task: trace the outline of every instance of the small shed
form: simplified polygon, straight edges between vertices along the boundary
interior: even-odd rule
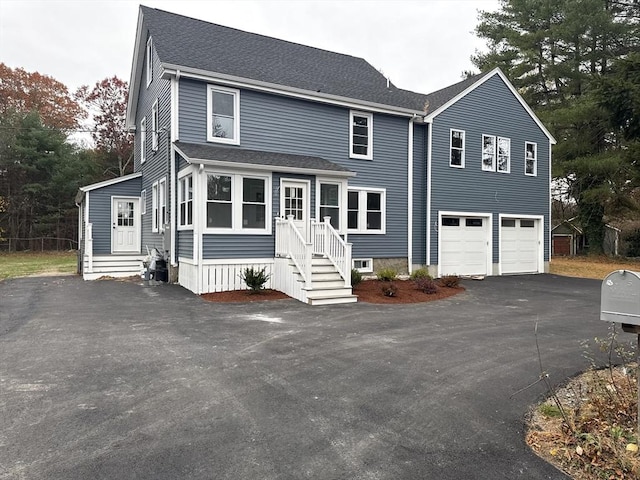
[[[588,239],[580,226],[576,224],[575,218],[565,220],[553,227],[551,231],[552,239],[552,256],[573,256],[586,252],[589,246]],[[606,255],[614,256],[619,254],[620,229],[606,223],[605,228],[605,234],[602,247]]]

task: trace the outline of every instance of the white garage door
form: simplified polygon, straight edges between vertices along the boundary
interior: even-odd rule
[[[489,242],[489,219],[484,217],[443,216],[441,220],[440,233],[440,267],[442,275],[486,275],[490,249]]]
[[[539,256],[541,245],[539,241],[539,236],[540,220],[534,219],[502,218],[501,221],[500,238],[501,246],[501,271],[503,274],[524,273],[538,273],[538,268]]]

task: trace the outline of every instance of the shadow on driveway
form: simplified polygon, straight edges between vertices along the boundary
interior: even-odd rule
[[[30,278],[0,282],[0,407],[3,413],[0,435],[0,478],[23,479],[354,479],[550,479],[568,478],[532,454],[523,441],[526,410],[545,393],[539,384],[510,399],[510,395],[539,378],[533,326],[538,322],[539,340],[545,368],[557,384],[585,367],[580,342],[606,334],[607,324],[599,320],[599,281],[541,275],[489,278],[481,282],[465,281],[466,293],[424,305],[388,306],[365,304],[311,307],[292,300],[244,304],[209,304],[176,285],[149,287],[118,281],[84,282],[78,277]]]

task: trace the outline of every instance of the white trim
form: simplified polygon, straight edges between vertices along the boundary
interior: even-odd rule
[[[533,176],[533,177],[537,176],[538,157],[537,152],[537,142],[525,141],[524,162],[524,174],[527,176]],[[527,145],[534,145],[534,164],[533,173],[527,173]]]
[[[432,194],[432,141],[433,123],[432,121],[427,124],[428,131],[427,152],[427,200],[426,223],[426,254],[425,265],[430,267],[431,263],[430,255],[431,251],[431,222],[432,214],[431,216],[432,200],[431,198]]]
[[[514,96],[519,102],[542,131],[552,144],[557,144],[556,140],[546,128],[535,114],[528,104],[524,100],[502,71],[497,66],[496,68],[471,85],[462,92],[432,112],[425,116],[425,122],[430,122],[437,116],[461,99],[493,77],[493,76],[498,75],[509,89]]]
[[[140,161],[141,165],[145,163],[146,159],[146,116],[141,119],[140,124]]]
[[[179,141],[179,71],[176,76],[171,78],[171,110],[170,114],[171,136],[171,142]]]
[[[149,87],[153,79],[153,45],[152,38],[150,35],[146,42],[145,53],[145,63],[146,83],[146,87]]]
[[[450,133],[449,138],[450,142],[449,151],[449,166],[453,168],[461,168],[461,169],[465,168],[466,140],[466,131],[461,129],[455,128],[450,128]],[[452,157],[451,153],[454,148],[457,150],[460,148],[456,147],[453,147],[452,142],[453,144],[453,132],[461,132],[462,136],[461,159],[461,165],[456,165],[452,164]]]
[[[159,233],[158,219],[159,215],[158,214],[159,209],[158,194],[159,196],[158,180],[152,184],[152,207],[151,211],[152,215],[152,233]]]
[[[499,173],[510,174],[511,158],[511,139],[507,137],[502,137],[498,136],[496,139],[496,172]],[[508,144],[507,166],[506,170],[500,170],[499,165],[500,154],[499,153],[499,145],[501,140],[506,140]]]
[[[408,146],[407,161],[408,165],[407,182],[408,187],[407,190],[407,249],[408,273],[412,274],[413,252],[413,248],[412,244],[413,238],[413,204],[413,151],[414,129],[414,120],[410,118],[408,128]]]
[[[158,100],[157,97],[152,106],[151,120],[152,126],[152,151],[157,151],[159,147],[159,109]]]
[[[420,110],[386,105],[374,102],[362,101],[351,98],[293,87],[286,86],[215,72],[168,63],[162,63],[163,76],[175,75],[178,70],[183,77],[206,81],[238,88],[245,88],[295,98],[345,107],[351,109],[362,109],[374,112],[393,115],[413,117],[415,115],[424,116],[425,112]]]
[[[140,214],[141,216],[146,214],[146,189],[141,190],[140,199]]]
[[[134,173],[112,179],[92,184],[78,188],[83,192],[87,192],[109,186],[133,179],[138,178],[142,176],[141,172]]]
[[[142,221],[140,213],[140,197],[123,195],[110,195],[111,207],[110,206],[111,214],[111,219],[112,227],[110,230],[110,250],[111,254],[141,254],[141,241]],[[114,211],[114,202],[116,199],[120,199],[134,202],[134,224],[136,237],[135,241],[138,250],[114,251],[114,230],[116,230],[117,215],[117,211]]]
[[[176,173],[176,165],[175,152],[173,148],[170,148],[168,153],[170,162],[169,177],[169,203],[168,207],[169,211],[170,250],[169,257],[170,265],[175,267],[177,264],[176,256],[177,250],[176,239],[177,241],[176,226],[177,223],[176,218],[177,214],[176,209],[177,188]]]
[[[352,261],[352,268],[362,273],[373,273],[373,258],[353,258]],[[360,262],[364,261],[369,263],[369,267],[365,267],[359,268],[355,267],[355,263],[356,261],[360,261]]]
[[[194,175],[190,168],[178,173],[177,184],[177,189],[176,218],[177,229],[181,231],[184,230],[193,230],[194,219],[195,215],[194,206],[195,194],[195,186]],[[190,200],[185,200],[185,205],[188,205],[189,201],[191,202],[192,208],[192,214],[191,223],[182,224],[182,220],[181,205],[182,207],[183,181],[190,176],[191,178],[192,195]]]
[[[165,226],[167,222],[167,208],[168,210],[167,199],[168,195],[167,188],[167,181],[166,176],[164,176],[158,180],[158,227],[160,232],[163,233],[165,230]]]
[[[263,165],[222,161],[205,159],[191,158],[181,151],[179,147],[174,146],[175,150],[190,164],[199,164],[213,167],[217,169],[228,169],[231,171],[245,170],[250,171],[264,171],[271,172],[276,171],[284,173],[314,175],[320,175],[326,177],[354,177],[357,173],[350,171],[337,171],[313,169],[298,167],[293,167],[269,165]]]
[[[441,231],[442,217],[446,216],[473,217],[478,218],[480,217],[488,219],[487,238],[487,254],[486,275],[488,276],[492,275],[493,252],[493,214],[485,212],[474,212],[452,211],[438,211],[438,226],[437,230],[438,234],[438,249],[437,272],[438,277],[442,276],[441,269],[442,271],[442,238]]]
[[[349,158],[368,160],[373,160],[373,113],[351,110],[349,113]],[[367,118],[367,154],[364,155],[353,153],[354,144],[353,139],[354,134],[353,130],[354,124],[354,117],[357,117]]]
[[[544,215],[507,214],[498,214],[498,252],[499,256],[498,263],[498,274],[502,276],[502,244],[501,240],[502,226],[502,219],[529,219],[539,221],[538,226],[538,268],[537,273],[544,273]]]
[[[195,217],[196,211],[201,211],[200,219],[202,227],[202,234],[243,235],[272,235],[272,175],[261,172],[242,172],[219,169],[214,170],[204,169],[204,178],[202,178],[200,186],[203,192],[203,202],[202,207],[194,202],[194,223],[196,222]],[[231,199],[232,228],[216,228],[207,226],[207,217],[208,191],[207,184],[209,175],[219,175],[231,177],[231,186],[232,184]],[[265,226],[263,229],[251,228],[242,228],[243,183],[244,178],[253,178],[263,180],[265,185]],[[195,177],[194,179],[194,189],[195,187]]]
[[[386,234],[386,188],[373,188],[357,186],[349,186],[347,191],[356,191],[359,193],[358,204],[358,229],[349,229],[347,223],[347,232],[351,234],[377,235]],[[381,229],[379,230],[360,228],[362,224],[366,226],[366,218],[367,208],[366,193],[381,193]],[[347,200],[347,217],[348,215],[348,202]]]
[[[128,97],[126,112],[126,128],[129,130],[136,127],[136,113],[139,94],[140,86],[144,72],[144,65],[140,64],[144,61],[140,56],[141,48],[143,25],[143,17],[142,10],[139,6],[133,54],[130,72],[129,89],[130,93]],[[146,51],[146,45],[144,51]]]
[[[481,157],[481,171],[495,172],[497,163],[497,139],[495,135],[482,134]],[[492,160],[490,167],[486,167],[484,160],[484,156],[485,154],[484,150],[485,146],[485,138],[488,138],[492,140],[493,149]]]
[[[550,142],[549,146],[548,169],[548,183],[549,189],[548,193],[547,200],[549,204],[548,215],[549,222],[551,222],[552,216],[552,204],[551,199],[553,198],[552,193],[552,145]],[[551,253],[552,249],[552,239],[551,232],[550,230],[546,240],[548,245],[549,259],[550,260]]]
[[[209,84],[207,88],[207,141],[211,142],[235,145],[240,145],[240,90]],[[233,124],[234,134],[233,138],[218,137],[214,136],[212,121],[213,113],[212,111],[213,105],[212,95],[214,91],[232,95],[234,108]]]
[[[339,189],[338,193],[339,223],[340,228],[335,230],[340,234],[345,234],[347,230],[346,226],[347,218],[346,209],[348,183],[346,179],[339,180],[334,178],[328,178],[316,176],[316,189],[314,213],[315,218],[318,222],[322,222],[323,220],[320,215],[321,184],[326,184],[337,185]]]
[[[235,258],[215,259],[203,259],[200,265],[218,265],[256,263],[267,263],[274,264],[274,257],[269,257],[267,258]]]

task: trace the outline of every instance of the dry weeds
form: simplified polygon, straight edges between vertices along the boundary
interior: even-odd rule
[[[602,280],[606,276],[613,271],[623,269],[635,271],[640,271],[640,261],[621,258],[614,258],[603,256],[585,256],[583,257],[552,257],[550,264],[550,273],[560,275],[574,277],[598,279]]]

